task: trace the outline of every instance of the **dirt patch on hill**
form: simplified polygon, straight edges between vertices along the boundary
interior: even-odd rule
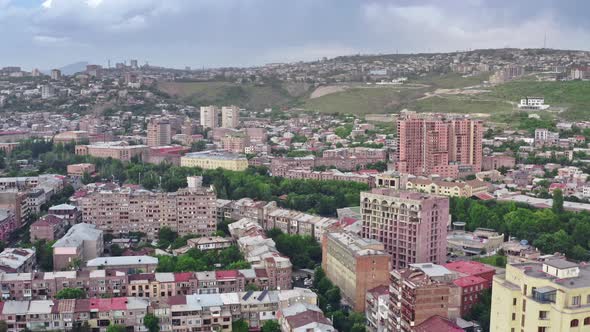
[[[337,86],[331,85],[333,86],[321,86],[317,88],[311,93],[310,98],[311,99],[319,98],[320,97],[335,93],[346,91],[348,88],[348,86]]]

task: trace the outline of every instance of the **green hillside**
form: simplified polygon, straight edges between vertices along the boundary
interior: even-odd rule
[[[309,87],[307,84],[269,84],[265,85],[243,84],[237,84],[226,82],[162,82],[157,86],[160,90],[170,95],[181,99],[196,106],[208,105],[212,104],[217,105],[226,105],[233,104],[252,109],[261,109],[267,107],[273,107],[291,105],[296,103],[299,98],[305,96]]]
[[[406,104],[424,95],[426,88],[412,88],[396,86],[358,86],[349,88],[345,91],[330,94],[317,98],[309,99],[305,102],[304,109],[309,110],[327,113],[349,113],[356,114],[381,113],[398,111]]]

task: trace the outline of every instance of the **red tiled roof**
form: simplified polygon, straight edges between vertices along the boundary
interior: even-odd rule
[[[465,277],[459,278],[453,281],[454,284],[462,288],[468,287],[481,284],[484,284],[488,282],[487,280],[477,276],[467,276]]]
[[[315,322],[328,325],[332,325],[330,321],[325,317],[322,312],[309,310],[287,317],[286,319],[291,329],[295,329],[302,326]]]
[[[414,332],[430,332],[434,331],[439,332],[463,332],[465,331],[454,323],[447,319],[440,316],[432,316],[414,328]]]
[[[261,278],[268,278],[268,274],[267,274],[266,270],[262,269],[255,269],[255,271],[256,277]]]
[[[376,296],[388,294],[389,292],[389,287],[386,285],[380,285],[376,287],[367,291],[367,292],[372,294]]]
[[[472,196],[475,197],[481,200],[490,200],[494,199],[494,196],[488,193],[484,192],[480,193],[477,193]]]
[[[234,279],[238,277],[238,271],[236,270],[224,270],[220,271],[215,271],[216,280],[217,279]]]
[[[190,280],[193,276],[193,273],[191,272],[181,272],[179,273],[174,273],[174,276],[175,282],[186,282]]]
[[[476,276],[481,274],[490,272],[495,270],[494,268],[479,262],[473,261],[454,261],[456,262],[451,262],[444,265],[447,269],[458,272],[462,273],[469,276]]]
[[[167,303],[170,305],[181,305],[186,304],[186,296],[182,295],[175,295],[177,296],[172,296],[168,298]]]
[[[121,298],[96,298],[90,299],[90,310],[96,309],[100,312],[105,311],[103,312],[114,310],[126,310],[127,306],[127,300],[126,296]]]
[[[340,220],[341,225],[343,225],[348,226],[353,224],[358,221],[358,219],[350,217],[342,217]]]

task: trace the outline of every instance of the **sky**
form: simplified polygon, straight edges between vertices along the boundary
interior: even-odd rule
[[[251,66],[274,62],[306,61],[351,54],[440,52],[486,48],[517,47],[543,47],[545,35],[547,48],[590,50],[590,1],[584,0],[0,0],[0,66],[16,65],[28,69],[36,68],[47,69],[82,61],[104,65],[136,58],[139,62],[176,68],[193,67]]]

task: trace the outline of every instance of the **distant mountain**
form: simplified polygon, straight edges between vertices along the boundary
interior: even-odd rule
[[[60,68],[59,68],[64,75],[70,75],[74,74],[78,72],[86,71],[86,67],[89,63],[85,61],[80,61],[82,62],[78,62],[70,64],[69,64]]]

